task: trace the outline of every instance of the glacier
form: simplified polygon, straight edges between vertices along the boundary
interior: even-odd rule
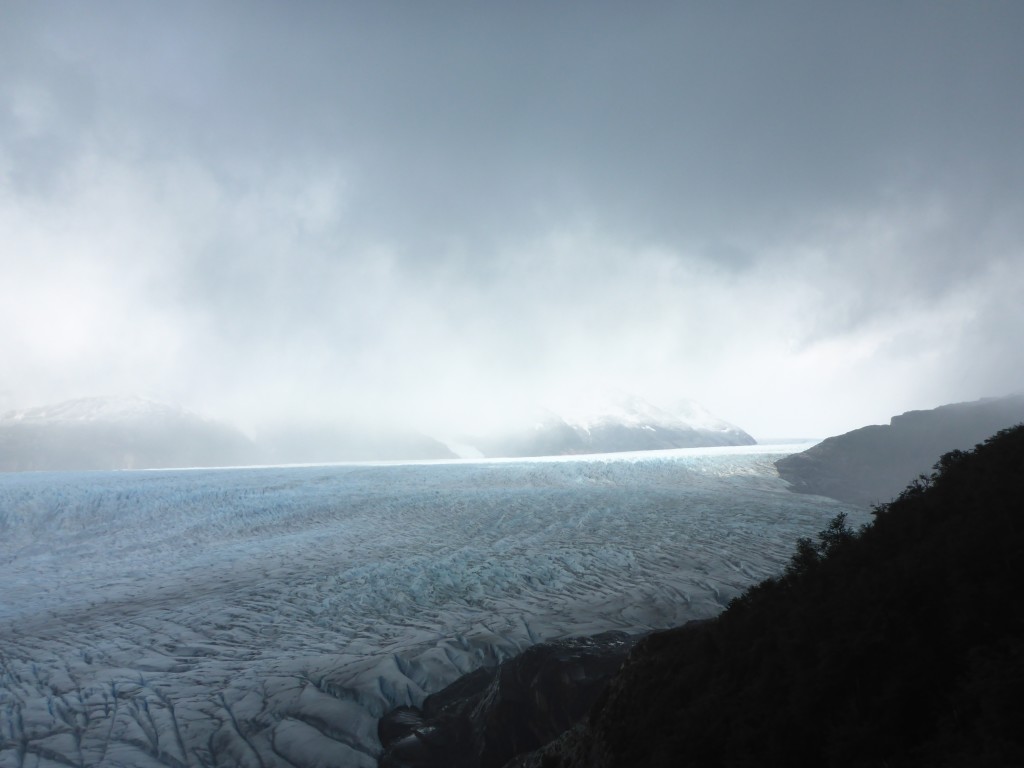
[[[808,446],[753,446],[531,459],[183,470],[12,474],[0,476],[0,766],[376,766],[376,719],[396,705],[413,704],[480,665],[493,664],[543,640],[615,629],[640,633],[714,615],[746,586],[782,568],[799,536],[814,535],[840,510],[865,519],[865,510],[825,498],[790,493],[772,462]]]

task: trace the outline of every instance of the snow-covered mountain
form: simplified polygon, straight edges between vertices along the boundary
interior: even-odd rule
[[[0,471],[69,470],[97,470],[344,462],[349,461],[442,459],[456,457],[522,457],[755,444],[753,437],[686,399],[664,409],[637,396],[613,390],[593,390],[568,400],[540,407],[518,427],[498,434],[441,441],[410,430],[350,428],[329,423],[283,427],[258,435],[256,443],[230,425],[202,417],[182,407],[142,397],[93,397],[81,398],[0,415]]]
[[[512,457],[614,452],[734,445],[754,445],[756,441],[741,429],[717,417],[695,402],[682,399],[669,408],[662,408],[638,396],[616,390],[592,390],[538,409],[532,422],[498,435],[469,440],[483,455],[493,457]]]
[[[340,426],[329,423],[284,427],[261,433],[255,443],[231,425],[202,417],[182,407],[134,395],[129,397],[86,397],[0,415],[0,471],[129,469],[225,466],[256,464],[299,464],[356,461],[454,458],[454,454],[434,439],[412,431],[373,429]]]
[[[180,407],[137,396],[81,398],[19,411],[12,411],[0,416],[0,471],[132,469],[145,468],[219,466],[253,463],[260,456],[255,445],[241,432],[225,424],[207,419]]]

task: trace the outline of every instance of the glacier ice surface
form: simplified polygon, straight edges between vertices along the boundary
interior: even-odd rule
[[[829,500],[789,493],[771,463],[802,446],[752,446],[549,459],[132,472],[28,473],[0,476],[0,767],[77,765],[148,766],[374,766],[377,752],[376,718],[398,704],[415,704],[467,671],[499,661],[540,640],[614,629],[645,631],[715,614],[747,585],[781,568],[798,536],[811,535],[839,510],[860,512]]]

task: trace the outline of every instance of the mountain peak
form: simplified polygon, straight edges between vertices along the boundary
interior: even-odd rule
[[[750,445],[756,442],[749,434],[712,414],[706,409],[690,400],[680,400],[672,410],[660,407],[637,395],[616,389],[591,388],[550,403],[539,409],[533,424],[502,434],[467,441],[477,444],[478,450],[486,456],[528,456],[614,452],[731,445]]]
[[[181,407],[138,396],[86,397],[8,413],[0,418],[0,471],[67,470],[106,470],[164,467],[222,466],[252,463],[257,457],[256,448],[248,438],[233,428],[204,418]]]
[[[570,399],[552,404],[550,410],[560,416],[562,420],[574,427],[588,430],[592,427],[612,423],[625,426],[660,425],[682,426],[673,415],[637,395],[611,388],[593,388],[578,393]]]

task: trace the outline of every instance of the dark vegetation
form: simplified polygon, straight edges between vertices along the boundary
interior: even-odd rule
[[[640,642],[583,724],[544,750],[516,763],[531,766],[980,766],[1024,765],[1024,495],[1024,425],[1000,432],[973,450],[945,453],[929,477],[922,476],[890,503],[874,508],[874,522],[856,532],[839,516],[815,540],[802,539],[786,571],[747,590],[716,620],[651,635]]]
[[[536,645],[496,667],[484,667],[464,676],[446,688],[426,698],[422,708],[398,707],[379,721],[378,732],[383,748],[379,762],[380,768],[500,768],[515,756],[536,749],[551,741],[583,718],[638,639],[618,631],[590,637],[574,638]]]

